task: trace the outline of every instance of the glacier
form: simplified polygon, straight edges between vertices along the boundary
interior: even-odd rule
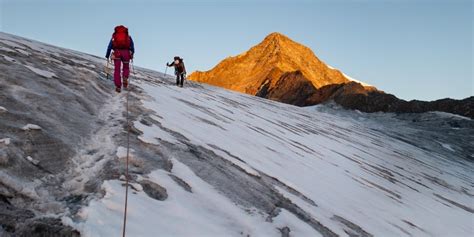
[[[304,108],[292,106],[207,85],[187,81],[184,88],[174,87],[174,77],[136,66],[131,77],[130,99],[131,131],[131,182],[128,207],[127,236],[473,236],[474,209],[474,124],[471,119],[438,112],[418,114],[365,113],[345,110],[331,103]],[[121,236],[125,189],[123,180],[126,142],[125,93],[115,94],[112,83],[102,71],[105,61],[98,57],[33,41],[0,32],[0,68],[4,73],[0,77],[0,107],[0,138],[10,141],[0,145],[0,214],[0,234],[7,236],[38,231],[31,227],[45,225],[67,236],[73,234],[84,236]],[[21,130],[25,124],[39,126],[41,130]],[[23,157],[33,158],[38,164],[34,166]],[[8,222],[8,216],[26,224]]]

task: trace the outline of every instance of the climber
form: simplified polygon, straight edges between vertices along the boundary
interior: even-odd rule
[[[116,92],[120,93],[121,91],[122,83],[121,76],[123,77],[123,87],[126,88],[128,87],[128,80],[130,72],[130,60],[133,60],[133,56],[135,51],[134,44],[132,39],[129,35],[128,30],[125,26],[121,25],[115,27],[114,32],[108,46],[105,58],[106,57],[108,61],[109,58],[114,61],[115,70],[114,71],[114,81],[116,88]],[[123,71],[121,75],[121,68],[123,62]],[[111,54],[112,49],[113,53]]]
[[[174,60],[171,64],[169,63],[165,64],[169,67],[173,67],[173,65],[175,69],[176,81],[176,85],[182,87],[183,87],[183,83],[186,77],[186,71],[183,59],[178,56],[176,56],[175,55]]]

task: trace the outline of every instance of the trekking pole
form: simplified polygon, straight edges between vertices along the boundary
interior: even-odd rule
[[[107,57],[105,71],[107,80],[109,80],[109,60]]]
[[[187,86],[187,76],[186,72],[183,76],[183,84],[186,84]]]
[[[133,59],[131,59],[131,62],[132,74],[135,75],[135,70],[133,62]]]
[[[165,79],[167,76],[167,70],[168,66],[166,66],[165,69]]]

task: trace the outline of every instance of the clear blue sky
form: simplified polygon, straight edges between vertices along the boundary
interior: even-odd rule
[[[120,23],[128,26],[136,44],[136,65],[161,71],[165,69],[164,64],[175,55],[183,56],[189,71],[210,69],[225,57],[239,54],[259,42],[270,32],[281,32],[313,49],[317,56],[328,64],[359,80],[366,82],[404,99],[415,99],[430,100],[447,97],[460,99],[473,95],[474,84],[473,73],[473,4],[471,0],[315,0],[256,0],[158,1],[84,0],[0,0],[0,30],[6,32],[64,47],[103,56],[114,26]]]

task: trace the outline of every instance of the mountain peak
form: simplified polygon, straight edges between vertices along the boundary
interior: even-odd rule
[[[265,37],[263,41],[259,44],[258,43],[257,47],[262,47],[275,49],[288,48],[296,48],[303,47],[305,46],[299,44],[283,34],[278,32],[273,32]],[[287,53],[291,54],[290,50]]]
[[[244,53],[234,57],[227,58],[211,70],[206,72],[196,72],[190,75],[189,79],[214,85],[237,91],[255,95],[264,86],[270,89],[276,86],[281,77],[284,73],[291,72],[300,71],[305,78],[316,88],[331,84],[349,83],[349,79],[344,76],[340,71],[332,69],[318,59],[311,49],[299,43],[294,41],[282,33],[275,32],[266,36],[264,40]]]
[[[274,32],[266,36],[263,42],[270,41],[291,41],[291,39],[285,35],[281,33],[277,32]]]

